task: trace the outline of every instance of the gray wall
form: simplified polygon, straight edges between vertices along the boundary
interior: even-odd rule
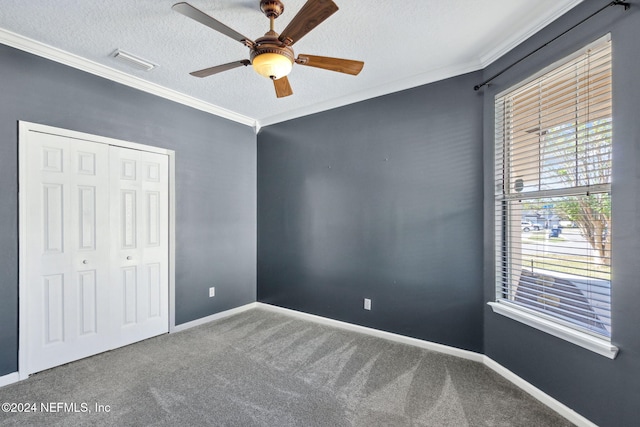
[[[482,353],[482,96],[469,89],[482,77],[479,72],[264,128],[258,135],[258,297],[259,301]],[[363,311],[363,298],[372,298],[372,311]]]
[[[0,326],[0,375],[15,372],[17,368],[18,305],[17,150],[18,119],[176,150],[176,324],[182,323],[255,301],[256,295],[256,137],[251,128],[192,109],[8,47],[0,44]],[[208,287],[216,285],[216,298],[208,299]]]
[[[627,13],[620,6],[612,7],[504,74],[474,97],[473,86],[542,45],[608,2],[589,0],[531,38],[481,73],[460,77],[265,128],[258,137],[258,297],[260,301],[484,353],[519,376],[601,426],[632,426],[640,420],[640,310],[636,309],[640,298],[640,121],[638,115],[640,108],[640,2],[635,0]],[[614,74],[613,289],[613,342],[622,349],[614,361],[493,313],[485,303],[494,299],[493,193],[494,95],[608,32],[612,33]],[[363,297],[373,298],[373,311],[362,311]],[[483,114],[483,125],[477,123],[478,114]],[[482,106],[476,97],[483,93]]]
[[[258,297],[260,301],[483,353],[601,426],[636,425],[640,415],[640,309],[640,222],[640,79],[640,2],[633,0],[630,12],[616,6],[596,17],[503,75],[480,93],[472,92],[473,85],[536,48],[607,2],[588,0],[483,71],[264,128],[258,136],[258,172],[256,176],[256,140],[250,129],[0,45],[0,262],[0,375],[16,370],[17,347],[17,120],[25,120],[177,150],[177,324],[255,300],[256,178],[258,182]],[[493,299],[493,95],[608,32],[612,33],[614,51],[613,316],[613,342],[622,349],[613,361],[491,312],[485,303]],[[204,297],[207,287],[215,285],[219,294],[213,301]],[[371,313],[361,309],[364,297],[374,299]]]
[[[612,297],[613,323],[612,342],[621,348],[618,358],[613,361],[494,313],[485,306],[485,352],[491,358],[599,425],[604,426],[636,426],[640,421],[640,296],[640,114],[640,2],[635,0],[627,13],[621,6],[612,7],[571,32],[494,81],[491,87],[485,90],[484,114],[485,216],[485,301],[493,300],[494,294],[492,225],[493,221],[493,103],[495,94],[605,34],[611,32],[613,47],[613,101],[614,151],[612,202],[612,258],[613,268]],[[484,71],[487,78],[498,70],[530,52],[608,2],[589,0]]]

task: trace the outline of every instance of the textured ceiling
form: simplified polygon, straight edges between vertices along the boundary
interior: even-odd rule
[[[171,10],[174,0],[3,0],[0,11],[1,44],[20,36],[47,45],[110,68],[199,100],[221,111],[228,111],[258,125],[265,125],[416,86],[482,68],[556,18],[583,0],[410,0],[372,1],[334,0],[340,10],[293,46],[297,55],[302,53],[361,60],[365,62],[364,70],[357,77],[314,68],[296,65],[288,77],[295,95],[277,100],[272,82],[255,73],[250,67],[242,67],[202,79],[189,76],[191,71],[248,58],[248,49],[240,43]],[[259,10],[259,0],[188,0],[191,4],[241,33],[255,40],[268,30],[269,21]],[[138,71],[114,60],[110,55],[119,48],[159,65],[150,72]],[[276,22],[276,31],[280,32],[303,5],[306,0],[284,0],[285,12]]]

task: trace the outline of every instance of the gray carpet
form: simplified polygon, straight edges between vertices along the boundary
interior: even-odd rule
[[[37,403],[37,413],[0,413],[0,425],[125,425],[297,426],[567,426],[571,424],[481,364],[405,345],[297,319],[258,308],[182,332],[159,337],[39,373],[26,380],[0,389],[0,402]],[[52,413],[41,413],[41,402],[57,408],[57,402],[77,405]],[[109,412],[96,412],[96,404],[109,406]]]

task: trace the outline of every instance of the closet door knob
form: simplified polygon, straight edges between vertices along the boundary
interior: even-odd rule
[[[86,259],[81,262],[84,264],[88,264],[88,259],[87,261]]]
[[[128,260],[132,260],[132,256],[127,256],[126,259]]]

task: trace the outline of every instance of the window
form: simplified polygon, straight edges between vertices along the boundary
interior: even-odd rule
[[[527,323],[542,324],[553,333],[557,331],[589,341],[610,343],[611,329],[611,193],[612,145],[611,46],[607,36],[528,80],[496,97],[495,139],[496,143],[495,187],[496,273],[496,302],[491,305],[502,314],[508,311]]]

